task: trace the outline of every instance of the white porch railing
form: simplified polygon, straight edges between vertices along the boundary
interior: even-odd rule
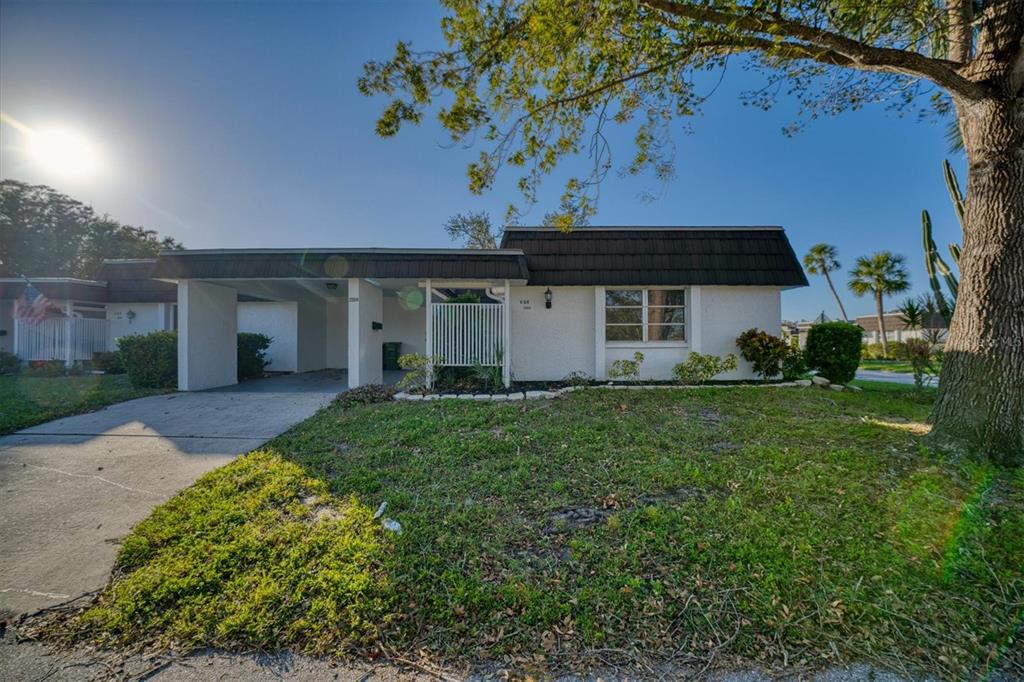
[[[478,363],[487,366],[499,366],[503,364],[503,304],[451,303],[433,303],[432,308],[432,356],[438,358],[441,366],[471,366]]]
[[[65,317],[61,318],[47,318],[33,324],[20,319],[15,319],[14,338],[14,353],[23,361],[44,361],[59,360],[69,364],[76,361],[91,360],[95,352],[108,350],[109,322],[104,319]]]

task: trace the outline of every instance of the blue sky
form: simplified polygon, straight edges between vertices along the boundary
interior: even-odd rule
[[[419,48],[440,47],[439,9],[433,2],[209,3],[22,3],[5,0],[0,6],[0,108],[25,125],[67,124],[88,134],[103,151],[109,169],[100,177],[71,182],[48,176],[25,159],[20,133],[10,125],[0,125],[0,176],[49,184],[120,220],[169,233],[190,247],[449,246],[442,223],[455,212],[486,209],[498,223],[508,202],[518,199],[513,174],[503,176],[494,190],[479,198],[466,190],[465,167],[480,149],[448,146],[446,135],[432,119],[387,141],[375,137],[372,126],[384,102],[361,97],[354,86],[366,59],[388,57],[397,39],[412,39]],[[818,240],[837,245],[845,270],[857,256],[884,248],[907,255],[915,293],[927,290],[920,244],[919,210],[930,209],[940,245],[961,238],[941,177],[941,160],[947,156],[943,125],[896,117],[880,106],[813,122],[796,137],[784,137],[781,129],[797,117],[790,101],[767,113],[743,106],[736,95],[757,81],[737,67],[731,68],[701,115],[691,120],[692,133],[676,135],[678,177],[665,188],[650,179],[621,179],[613,173],[603,186],[597,224],[778,224],[784,226],[799,255]],[[811,287],[784,293],[783,316],[794,319],[838,313],[823,280],[814,276]],[[561,184],[553,177],[525,222],[536,222],[556,204]],[[627,133],[611,134],[612,152],[621,161],[631,152]],[[854,298],[842,288],[850,313],[873,312],[871,300]],[[652,203],[641,196],[651,190],[661,197]],[[954,162],[963,179],[963,159]]]

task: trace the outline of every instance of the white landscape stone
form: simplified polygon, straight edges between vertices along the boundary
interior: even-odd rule
[[[489,401],[493,399],[493,396],[490,394],[477,394],[472,398],[477,401]]]
[[[824,386],[828,386],[831,382],[826,378],[821,376],[815,375],[811,380],[815,385]]]
[[[809,379],[800,379],[793,382],[795,386],[808,387],[812,385],[812,381]]]
[[[506,401],[510,398],[505,394],[495,394],[490,396],[491,400],[495,402],[501,402]]]
[[[526,396],[521,392],[515,392],[517,393],[512,393],[507,396],[508,401],[514,401],[523,400]]]
[[[861,392],[864,390],[863,389],[857,386],[850,385],[846,385],[846,389],[855,392]]]
[[[840,392],[846,389],[844,386],[839,384],[831,384],[829,387],[834,391]]]

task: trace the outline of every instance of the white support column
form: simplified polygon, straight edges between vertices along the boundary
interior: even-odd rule
[[[70,299],[65,301],[64,308],[64,312],[66,316],[62,322],[64,334],[64,359],[65,367],[69,368],[73,365],[72,326],[73,303]]]
[[[512,295],[510,281],[507,278],[504,282],[504,292],[502,314],[502,330],[503,364],[502,371],[503,383],[506,388],[510,387],[512,378],[511,369],[511,301]]]
[[[237,291],[233,288],[187,279],[178,281],[179,328],[178,339],[178,389],[184,391],[194,391],[228,385],[237,384]]]
[[[594,332],[595,354],[595,367],[594,378],[598,380],[603,380],[607,378],[605,369],[606,365],[605,350],[606,346],[605,335],[605,287],[595,287],[595,325]]]
[[[690,323],[687,335],[691,352],[700,353],[702,348],[702,318],[701,289],[698,285],[690,288],[690,298],[689,302],[690,314]]]
[[[432,388],[434,383],[433,378],[434,369],[432,360],[433,356],[433,314],[432,291],[432,281],[428,278],[425,282],[425,299],[424,303],[426,316],[425,325],[425,354],[428,358],[427,377],[427,384],[428,388]]]
[[[348,383],[350,388],[371,384],[383,384],[382,355],[382,331],[373,329],[374,322],[383,324],[383,300],[381,290],[365,279],[349,278],[348,283],[349,294],[348,327]]]

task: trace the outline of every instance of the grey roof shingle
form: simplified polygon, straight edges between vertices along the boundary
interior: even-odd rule
[[[456,279],[504,279],[525,280],[527,276],[525,256],[517,251],[425,250],[397,250],[381,249],[331,250],[318,249],[314,250],[227,250],[204,252],[174,251],[162,252],[152,276],[169,279],[198,278],[347,278],[351,277],[389,279],[421,278]]]
[[[530,285],[720,285],[807,286],[807,279],[783,230],[778,227],[582,227],[566,233],[550,228],[530,228],[517,227],[506,230],[501,246],[520,249],[526,254]]]

